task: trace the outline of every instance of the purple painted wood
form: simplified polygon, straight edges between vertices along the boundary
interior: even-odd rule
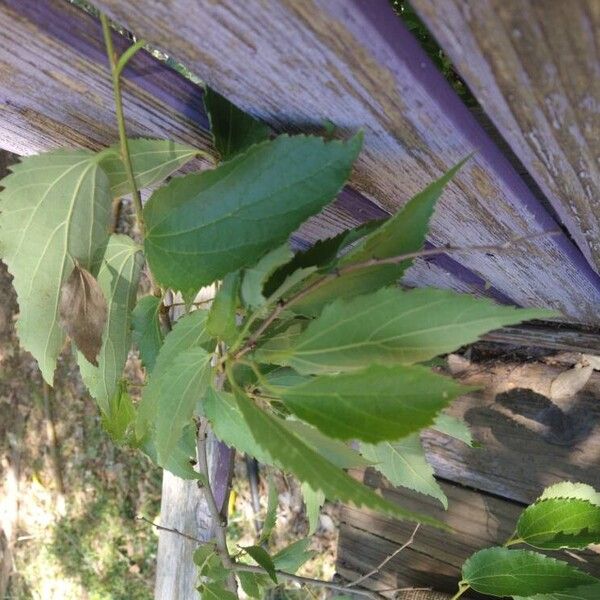
[[[384,0],[315,0],[308,2],[250,0],[242,6],[232,0],[219,2],[174,0],[168,6],[136,0],[124,4],[121,0],[99,0],[99,5],[125,25],[173,54],[219,91],[278,130],[316,129],[327,118],[344,131],[365,130],[365,146],[353,178],[353,187],[392,213],[412,194],[471,151],[476,153],[443,198],[432,226],[430,241],[434,244],[473,244],[502,242],[511,237],[558,227],[456,95]],[[600,320],[600,279],[566,236],[530,241],[511,254],[492,257],[476,253],[461,259],[461,264],[520,304],[540,304],[557,308],[572,318],[595,323]]]
[[[592,265],[597,268],[600,263],[600,214],[597,201],[600,191],[600,43],[600,5],[597,0],[580,0],[576,2],[507,0],[414,0],[413,4],[493,122],[539,186]]]
[[[94,148],[116,141],[116,129],[112,109],[110,82],[105,70],[107,62],[100,25],[93,16],[57,0],[0,0],[0,7],[3,17],[0,24],[14,32],[15,39],[27,39],[38,45],[36,52],[40,69],[33,84],[28,87],[38,91],[39,96],[28,99],[13,82],[15,75],[9,74],[0,84],[6,86],[5,109],[0,115],[0,121],[6,133],[13,128],[15,120],[25,113],[28,121],[11,136],[6,134],[0,145],[21,153],[29,153],[63,145],[88,145]],[[128,128],[132,135],[154,135],[191,143],[209,151],[208,118],[203,108],[203,89],[145,52],[136,55],[124,73]],[[296,247],[307,247],[318,238],[335,234],[341,227],[350,227],[368,220],[388,216],[387,212],[351,187],[346,187],[332,208],[325,213],[324,218],[295,236]],[[450,258],[439,257],[432,260],[439,267],[433,274],[431,268],[418,263],[409,273],[411,285],[436,283],[462,291],[488,295],[502,301],[506,299],[501,293],[485,288],[483,280]],[[80,90],[71,88],[60,79],[55,93],[53,89],[55,81],[49,74],[58,70],[61,63],[76,66],[65,78],[83,80]],[[121,52],[128,44],[125,39],[114,35],[115,47]],[[20,47],[13,44],[6,52],[20,54]],[[90,91],[86,77],[93,83],[94,98],[88,98]],[[153,106],[146,116],[143,104],[149,100]],[[46,98],[61,94],[60,101],[48,103]],[[57,61],[44,63],[39,61],[55,54]],[[134,96],[134,90],[142,90],[145,95],[138,99]],[[156,111],[163,111],[159,120]]]

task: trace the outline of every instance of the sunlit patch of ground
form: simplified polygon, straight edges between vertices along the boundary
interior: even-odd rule
[[[151,527],[135,519],[139,513],[156,522],[159,514],[161,473],[139,453],[117,448],[102,429],[96,406],[83,389],[74,362],[68,357],[60,362],[54,393],[49,396],[53,414],[50,420],[44,404],[42,383],[37,367],[29,355],[19,350],[14,333],[15,301],[6,272],[0,262],[0,482],[0,564],[4,563],[10,573],[9,585],[2,600],[149,600],[153,598],[157,536]],[[270,549],[276,551],[307,534],[308,527],[298,484],[294,480],[275,474],[279,497],[277,528],[272,537]],[[231,514],[230,534],[233,544],[248,545],[256,542],[251,496],[243,458],[237,458]],[[308,577],[330,579],[334,574],[336,538],[336,506],[326,506],[311,546],[318,553],[299,572]],[[326,598],[322,590],[278,593],[271,598]],[[262,511],[259,517],[264,517],[267,493],[266,472],[261,467],[260,490]],[[12,523],[16,526],[12,557],[4,551]],[[133,359],[127,366],[128,378],[140,378],[140,364]],[[56,433],[58,461],[53,461],[51,433],[53,424]],[[12,474],[18,476],[18,488],[10,483]],[[64,495],[60,493],[60,477],[63,481]]]

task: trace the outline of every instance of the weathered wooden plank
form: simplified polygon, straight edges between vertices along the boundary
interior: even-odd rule
[[[25,155],[66,145],[99,148],[116,141],[116,132],[111,85],[108,75],[101,28],[94,18],[61,0],[0,0],[0,90],[2,101],[0,109],[1,146]],[[137,54],[125,72],[124,96],[128,129],[131,136],[157,136],[191,144],[212,152],[207,117],[202,106],[203,89],[144,52]],[[301,244],[306,244],[367,220],[387,216],[385,211],[351,188],[346,188],[336,203],[306,225],[295,239]],[[478,279],[449,257],[439,257],[425,265],[416,265],[410,272],[410,284],[419,284],[423,273],[423,285],[436,284],[467,292],[489,293],[483,284],[473,283]],[[115,36],[116,47],[122,49],[127,42]],[[499,293],[493,297],[503,299]]]
[[[579,0],[568,2],[541,0],[534,2],[523,0],[414,0],[413,5],[435,36],[488,115],[543,191],[579,246],[597,269],[600,264],[600,212],[597,201],[600,191],[600,6],[597,0]]]
[[[421,526],[412,544],[395,557],[377,574],[365,581],[364,586],[379,590],[407,586],[430,586],[437,590],[455,593],[462,564],[472,553],[483,548],[504,543],[511,535],[523,506],[445,482],[440,483],[448,498],[450,507],[445,512],[435,500],[406,490],[383,487],[384,495],[410,509],[434,516],[452,527],[452,532],[443,532],[428,526]],[[391,519],[375,512],[343,506],[341,517],[342,522],[336,567],[340,574],[351,580],[372,570],[410,537],[414,524]],[[589,551],[584,553],[586,571],[600,575],[600,557]],[[364,481],[376,487],[380,486],[380,479],[368,470]],[[553,556],[578,564],[576,560],[562,552],[553,552]]]
[[[552,380],[565,369],[539,363],[521,364],[499,363],[472,365],[465,375],[464,381],[485,387],[482,392],[461,397],[449,409],[450,414],[464,419],[469,425],[476,440],[483,445],[479,448],[471,448],[446,436],[428,431],[423,436],[428,459],[438,475],[445,479],[486,491],[522,503],[532,502],[546,486],[561,480],[584,481],[600,490],[600,473],[597,467],[597,461],[600,454],[600,408],[597,399],[600,395],[600,374],[595,373],[584,388],[574,397],[562,400],[549,400]]]
[[[64,1],[1,0],[0,5],[0,86],[2,102],[0,106],[1,146],[22,156],[68,144],[96,149],[112,143],[118,138],[111,84],[100,25],[97,20]],[[201,90],[144,52],[135,56],[125,74],[124,105],[130,135],[150,137],[171,137],[209,151],[211,146],[205,114],[198,109],[202,104]],[[116,46],[121,50],[129,43],[115,35]]]
[[[188,3],[183,0],[149,5],[143,1],[100,0],[98,4],[117,20],[173,54],[216,89],[279,130],[319,128],[326,118],[334,122],[342,132],[365,130],[365,146],[352,181],[356,188],[392,212],[409,196],[471,151],[477,152],[443,198],[432,227],[431,240],[435,245],[447,243],[490,243],[557,227],[419,47],[384,0],[249,1],[242,4],[233,1]],[[461,257],[461,262],[521,305],[542,304],[559,308],[572,317],[592,322],[600,316],[598,279],[577,249],[564,236],[529,241],[513,253],[493,256],[475,253]]]
[[[204,541],[213,540],[215,524],[211,521],[210,514],[202,493],[194,481],[185,481],[164,470],[163,476],[160,519],[161,525],[181,532]],[[193,554],[198,545],[193,541],[169,531],[160,530],[159,537],[155,591],[155,599],[177,598],[179,600],[194,600],[199,597],[196,590],[198,575],[197,568],[193,561]],[[212,486],[218,506],[223,508],[229,496],[228,486],[232,468],[233,452],[211,436],[208,446]]]
[[[521,325],[502,329],[490,332],[481,338],[487,341],[495,342],[517,346],[533,346],[545,349],[592,354],[600,353],[600,334],[595,332],[589,332],[567,327],[536,325]]]

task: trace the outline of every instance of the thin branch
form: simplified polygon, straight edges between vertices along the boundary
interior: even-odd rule
[[[203,485],[199,482],[204,493],[211,520],[215,527],[215,538],[216,548],[223,565],[227,569],[232,569],[234,564],[228,551],[226,533],[227,535],[227,525],[216,502],[210,483],[210,471],[208,463],[207,450],[206,446],[208,429],[209,425],[207,419],[202,418],[199,425],[197,437],[197,447],[198,467],[199,471],[204,477],[206,483]],[[228,588],[237,596],[237,583],[232,573],[228,579]]]
[[[305,585],[312,585],[343,592],[348,591],[346,586],[342,584],[304,577],[281,571],[276,571],[277,576],[283,579],[296,582]],[[233,567],[234,570],[240,572],[247,572],[263,574],[267,573],[262,567],[237,563]],[[358,589],[352,590],[353,594],[363,596],[374,600],[378,600],[382,597],[374,592],[364,589]]]
[[[198,301],[196,302],[192,302],[191,305],[196,306],[201,306],[205,304],[211,303],[214,299],[214,297],[212,297],[205,300]],[[174,307],[181,306],[185,307],[189,305],[184,302],[174,302],[167,305],[168,308]]]
[[[130,47],[125,54],[118,58],[113,45],[112,33],[108,19],[105,14],[100,15],[107,54],[111,71],[120,146],[120,156],[124,165],[128,182],[130,186],[137,222],[141,235],[145,237],[145,226],[143,214],[141,197],[135,180],[126,131],[123,108],[120,75],[126,63],[124,56],[128,59],[140,48],[139,42]]]
[[[477,252],[496,253],[503,252],[521,242],[549,236],[554,236],[560,234],[560,230],[552,230],[530,235],[513,238],[501,244],[493,245],[479,245],[459,247],[447,246],[417,251],[381,259],[375,258],[345,266],[325,275],[291,297],[286,301],[280,301],[265,320],[234,355],[235,360],[249,352],[255,347],[259,338],[278,317],[281,313],[326,284],[344,275],[368,268],[377,266],[398,264],[416,258],[430,257],[445,254],[452,254]]]
[[[299,583],[303,585],[312,585],[334,590],[339,591],[347,591],[347,586],[326,581],[304,577],[281,571],[276,571],[277,576],[282,579]],[[142,515],[138,515],[136,519],[144,521],[159,530],[169,532],[178,535],[202,545],[213,545],[213,543],[204,541],[179,531],[179,530],[162,526],[151,521]],[[260,574],[268,574],[262,567],[237,563],[232,563],[229,568],[234,571],[241,572],[250,572]],[[353,594],[360,595],[377,600],[382,597],[371,591],[360,589],[352,590]]]
[[[420,526],[418,522],[408,540],[382,561],[373,569],[364,575],[346,585],[345,588],[351,588],[361,583],[367,579],[379,573],[382,568],[402,551],[413,543],[417,532]]]
[[[136,519],[147,523],[156,528],[157,530],[164,531],[176,534],[189,540],[197,543],[203,545],[209,544],[210,543],[199,539],[173,528],[166,527],[153,522],[142,515],[137,515]]]

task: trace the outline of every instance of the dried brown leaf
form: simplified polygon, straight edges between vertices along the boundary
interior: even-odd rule
[[[99,284],[89,271],[76,264],[75,268],[61,289],[60,305],[59,309],[62,326],[78,348],[89,362],[98,367],[97,358],[102,345],[102,337],[107,318],[107,303]]]

